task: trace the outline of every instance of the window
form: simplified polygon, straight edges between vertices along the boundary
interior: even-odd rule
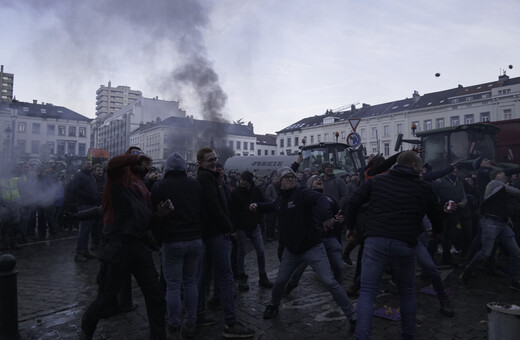
[[[474,116],[473,114],[469,114],[464,116],[464,123],[466,124],[470,124],[474,123]]]
[[[51,155],[54,154],[54,142],[47,142],[47,150]]]
[[[445,126],[444,119],[445,118],[437,118],[436,121],[436,128],[443,128]]]
[[[325,133],[324,136],[324,142],[328,142],[328,133]]]
[[[432,120],[425,120],[424,123],[424,129],[425,131],[433,129],[432,128]]]
[[[31,153],[36,154],[38,154],[40,150],[40,142],[38,141],[31,141]]]
[[[72,142],[71,141],[67,142],[67,154],[72,156],[75,155],[76,155],[76,142]]]
[[[79,137],[86,137],[86,127],[79,127]]]
[[[241,142],[240,141],[236,141],[236,149],[239,150],[241,149]]]
[[[378,150],[377,143],[373,142],[371,144],[372,153],[375,154],[379,153],[378,152]]]
[[[419,121],[413,121],[412,124],[413,127],[415,124],[416,130],[415,132],[417,132],[421,131],[421,129]]]
[[[320,143],[321,141],[321,134],[318,134],[317,137],[317,142]]]
[[[385,137],[389,137],[390,134],[389,129],[389,125],[384,125],[383,128],[383,136]]]
[[[268,153],[268,150],[266,150],[268,149],[264,150],[264,155],[266,155],[267,157]],[[272,151],[273,153],[274,156],[274,151]]]
[[[314,137],[312,134],[310,137],[310,143],[313,144],[314,144]]]
[[[271,155],[275,155],[275,151],[273,150],[271,150]]]
[[[35,134],[40,134],[40,124],[38,123],[32,123],[32,133]]]
[[[490,120],[490,112],[484,112],[480,113],[480,122],[489,122]]]
[[[257,151],[257,155],[260,156],[261,156],[261,151],[259,148]],[[267,150],[266,149],[266,151],[267,151]]]
[[[17,146],[19,153],[26,153],[26,140],[18,140],[17,142]]]
[[[398,123],[397,126],[397,132],[398,134],[402,134],[403,132],[403,125],[402,123]]]
[[[78,146],[78,155],[80,156],[84,156],[86,153],[86,144],[84,143],[79,143]]]
[[[390,152],[390,147],[389,143],[384,143],[384,156],[389,156]]]
[[[255,148],[255,143],[254,142],[250,142],[250,150],[254,150]]]
[[[459,116],[452,116],[450,119],[450,126],[456,126],[460,124],[459,121]]]
[[[66,134],[66,127],[64,126],[58,126],[58,135],[61,136],[65,136]]]
[[[26,131],[26,123],[24,122],[19,122],[18,125],[18,132],[21,133],[25,133]]]
[[[233,150],[233,141],[229,141],[228,144],[230,149]]]
[[[247,142],[243,142],[243,148],[244,150],[248,150],[248,143]]]
[[[284,146],[284,140],[282,137],[280,140],[280,147],[283,148]]]
[[[504,120],[508,120],[512,118],[512,110],[510,109],[505,109],[503,110],[504,116]]]
[[[65,153],[65,141],[58,141],[57,144],[57,154],[60,155],[64,155]]]
[[[287,147],[291,147],[291,139],[289,136],[287,139]]]
[[[347,132],[343,131],[341,133],[341,140],[345,140],[346,138],[346,133]]]
[[[298,146],[299,144],[299,138],[298,137],[294,137],[294,146]]]
[[[371,138],[377,138],[377,129],[376,127],[372,127],[371,130]]]
[[[362,140],[366,139],[366,130],[367,129],[363,128],[361,130],[361,138]]]
[[[55,125],[47,125],[47,135],[55,135]]]
[[[68,136],[74,137],[75,135],[76,137],[76,127],[71,126],[70,125],[69,130]]]

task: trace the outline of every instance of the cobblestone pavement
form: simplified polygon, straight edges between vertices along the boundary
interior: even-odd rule
[[[94,298],[97,289],[96,278],[99,263],[95,259],[85,263],[74,263],[75,237],[70,234],[57,240],[38,242],[24,246],[21,250],[10,252],[17,258],[18,286],[19,328],[23,339],[74,339],[78,337],[81,317],[85,307]],[[239,319],[257,331],[255,339],[337,339],[354,338],[344,316],[311,270],[307,269],[298,287],[282,303],[279,316],[273,320],[263,320],[262,315],[265,305],[270,299],[270,290],[259,287],[255,252],[249,251],[246,258],[251,287],[249,291],[237,293],[236,302]],[[520,292],[509,289],[510,279],[506,277],[496,277],[478,273],[479,279],[473,279],[467,287],[462,287],[459,277],[461,268],[442,270],[457,314],[451,318],[440,315],[437,297],[419,293],[420,288],[427,286],[428,282],[416,277],[417,301],[417,339],[485,339],[487,335],[487,302],[497,301],[520,304]],[[148,327],[144,301],[137,284],[133,281],[134,302],[139,306],[135,311],[110,318],[99,323],[94,339],[148,339]],[[377,339],[398,339],[400,332],[400,322],[392,321],[375,317],[373,321],[372,338]],[[224,326],[222,312],[215,309],[209,313],[217,321],[216,325],[198,328],[196,339],[221,339],[221,332]],[[376,309],[385,306],[398,307],[398,296],[388,277],[383,280],[380,294],[376,301]],[[278,262],[275,243],[268,243],[266,247],[267,274],[273,281],[277,272]],[[344,288],[349,287],[354,271],[354,266],[345,266]]]

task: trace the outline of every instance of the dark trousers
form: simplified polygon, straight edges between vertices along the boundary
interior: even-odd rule
[[[150,250],[144,245],[142,241],[137,239],[123,238],[122,240],[108,242],[104,247],[98,279],[99,289],[97,297],[88,307],[82,319],[81,328],[88,336],[92,336],[100,319],[110,317],[117,309],[117,295],[123,284],[128,272],[134,276],[144,294],[150,328],[150,339],[166,339],[165,326],[165,319],[166,305],[164,296],[159,282],[158,275],[153,262]]]

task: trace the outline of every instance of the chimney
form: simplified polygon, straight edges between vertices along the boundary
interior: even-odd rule
[[[33,104],[37,104],[37,100],[33,99]]]
[[[498,80],[501,85],[510,78],[509,77],[509,76],[506,75],[505,70],[504,73],[498,77]]]
[[[1,71],[3,74],[4,69],[4,65],[1,65],[0,69],[0,73]]]
[[[420,98],[420,95],[418,91],[414,90],[413,97],[412,97],[414,105],[416,103],[417,103]]]
[[[356,111],[356,107],[353,103],[351,106],[351,112],[353,115]]]
[[[362,106],[364,108],[366,108],[370,107],[370,104],[363,103]]]

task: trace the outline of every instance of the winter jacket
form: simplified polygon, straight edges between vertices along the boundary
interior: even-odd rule
[[[443,221],[442,210],[429,184],[423,181],[409,167],[397,166],[384,175],[378,175],[367,181],[354,191],[347,204],[346,222],[348,229],[354,230],[358,210],[363,204],[368,203],[367,222],[364,233],[364,237],[378,236],[401,240],[412,245],[417,244],[417,238],[422,231],[421,222],[426,213],[433,226],[433,232],[438,234],[442,231]]]
[[[249,232],[256,228],[260,223],[260,215],[256,212],[249,210],[249,205],[252,203],[264,202],[265,200],[259,188],[253,184],[249,190],[242,187],[237,188],[231,195],[231,211],[232,221],[235,228]]]
[[[202,200],[203,217],[202,222],[203,238],[206,239],[213,238],[220,235],[232,232],[234,229],[229,217],[228,204],[225,192],[219,180],[219,173],[201,168],[199,168],[197,178],[197,180],[201,186],[203,195]]]
[[[278,198],[274,202],[258,203],[258,212],[267,212],[276,211],[278,215],[279,226],[280,230],[280,243],[292,252],[296,254],[302,254],[317,244],[322,243],[323,222],[328,219],[333,217],[329,204],[325,196],[318,192],[302,187],[297,186],[293,189],[288,191],[284,190],[280,191]]]
[[[75,174],[72,183],[73,196],[79,207],[83,207],[87,206],[90,207],[95,206],[99,204],[99,197],[98,193],[97,184],[93,175],[88,172],[80,171]]]
[[[195,179],[187,177],[185,172],[177,171],[171,171],[166,173],[165,178],[154,186],[151,193],[152,206],[156,211],[160,202],[170,199],[175,209],[167,215],[156,221],[160,241],[164,243],[193,240],[202,238],[201,206],[202,198],[202,189],[199,183]]]

